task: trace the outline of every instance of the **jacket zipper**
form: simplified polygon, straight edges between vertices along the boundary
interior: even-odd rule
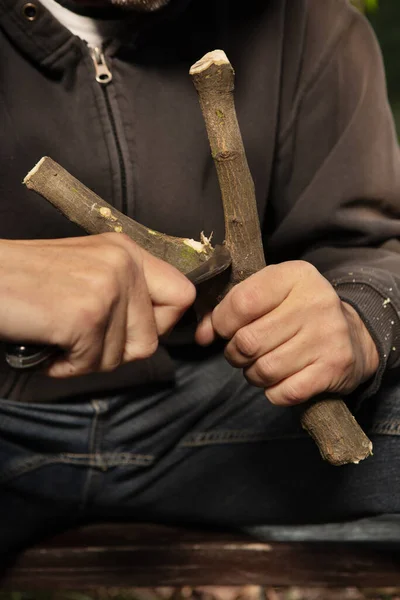
[[[127,215],[127,183],[125,163],[122,149],[117,130],[115,118],[107,88],[108,84],[112,82],[113,76],[107,64],[104,54],[100,48],[91,46],[88,46],[95,70],[95,78],[102,88],[104,98],[107,112],[111,126],[117,151],[119,164],[121,183],[121,190],[122,212]]]

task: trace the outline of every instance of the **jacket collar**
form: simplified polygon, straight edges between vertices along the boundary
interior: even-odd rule
[[[67,63],[75,59],[80,51],[79,39],[74,36],[63,26],[36,0],[29,2],[25,0],[0,0],[0,27],[20,51],[26,55],[33,62],[51,71],[58,71],[64,68]]]

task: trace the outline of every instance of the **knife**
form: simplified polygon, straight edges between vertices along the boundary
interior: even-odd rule
[[[7,343],[5,351],[5,358],[8,365],[15,369],[22,370],[35,368],[43,365],[48,361],[54,358],[62,351],[57,346],[43,345],[23,344]],[[212,256],[199,266],[184,275],[196,286],[222,273],[230,267],[232,260],[231,255],[228,249],[225,245],[216,245]]]

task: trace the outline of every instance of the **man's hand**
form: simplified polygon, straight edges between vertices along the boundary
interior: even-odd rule
[[[349,393],[373,375],[378,368],[379,360],[376,346],[357,312],[349,305],[341,301],[331,285],[311,264],[303,261],[293,261],[266,267],[232,289],[211,314],[207,315],[199,325],[196,334],[197,342],[204,345],[209,344],[218,336],[228,340],[225,352],[226,359],[234,366],[243,369],[246,379],[255,386],[264,388],[267,397],[273,404],[288,405],[300,403],[322,392]]]
[[[195,289],[188,279],[167,263],[153,257],[123,234],[110,233],[79,238],[32,241],[0,241],[0,339],[7,341],[57,345],[64,350],[64,354],[49,367],[48,374],[55,377],[67,377],[95,371],[109,371],[126,362],[149,357],[156,351],[159,337],[171,329],[195,299]]]

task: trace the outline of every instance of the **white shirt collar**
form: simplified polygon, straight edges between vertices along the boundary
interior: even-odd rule
[[[79,37],[91,46],[100,47],[108,40],[118,38],[121,33],[126,30],[127,24],[127,19],[121,20],[112,20],[94,19],[90,17],[77,14],[70,10],[62,6],[54,0],[40,0],[41,4],[64,26],[71,31],[71,33]]]

